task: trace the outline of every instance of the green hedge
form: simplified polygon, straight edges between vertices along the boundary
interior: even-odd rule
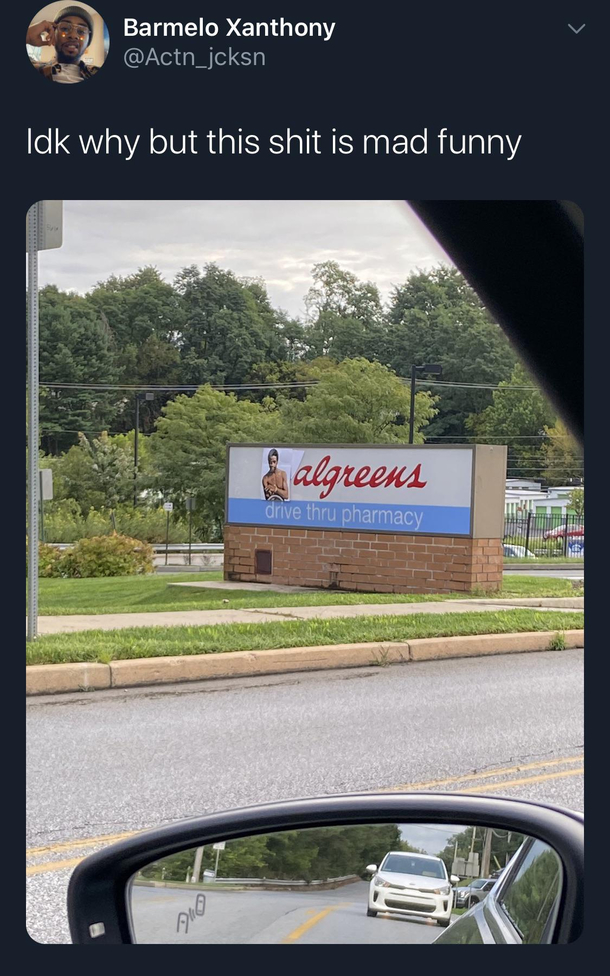
[[[79,540],[72,549],[61,552],[50,545],[39,544],[39,576],[47,578],[74,578],[113,577],[135,575],[153,572],[153,549],[148,543],[122,535],[112,535]]]
[[[114,523],[111,509],[91,509],[84,514],[75,500],[65,499],[45,504],[44,522],[45,540],[54,543],[74,543],[81,539],[112,535],[115,531],[119,534],[138,539],[154,544],[163,544],[166,539],[167,513],[161,507],[155,508],[120,506],[114,510]],[[188,539],[188,521],[173,513],[170,517],[169,543],[186,543]],[[206,542],[211,538],[206,529],[202,532],[194,521],[192,538],[194,542]]]

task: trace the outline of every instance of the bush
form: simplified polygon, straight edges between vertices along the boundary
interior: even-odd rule
[[[114,535],[82,539],[71,549],[61,554],[60,565],[60,576],[80,578],[125,576],[153,572],[153,549],[148,544],[126,536]]]
[[[60,568],[61,552],[53,546],[39,543],[39,569],[38,573],[39,577],[48,578],[61,577],[62,573]],[[29,569],[29,550],[28,541],[26,537],[26,577]]]
[[[84,514],[74,498],[45,503],[45,538],[54,543],[72,543],[84,538],[90,538],[113,534],[115,530],[120,534],[155,544],[165,544],[167,514],[162,507],[151,508],[143,505],[135,509],[130,505],[120,505],[114,510],[115,524],[113,523],[110,509],[91,509]],[[188,520],[175,511],[170,516],[169,543],[186,543],[188,539]],[[211,542],[213,534],[210,528],[193,519],[193,542]]]
[[[62,555],[61,551],[50,545],[39,543],[39,577],[49,578],[62,576],[60,566]]]

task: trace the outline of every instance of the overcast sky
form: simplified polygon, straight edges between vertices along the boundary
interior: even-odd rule
[[[303,297],[311,283],[311,271],[313,264],[332,259],[364,280],[374,281],[384,298],[414,270],[427,269],[441,262],[451,262],[403,201],[65,201],[63,245],[60,249],[40,252],[40,284],[55,283],[62,289],[84,293],[111,274],[128,275],[144,265],[154,264],[169,282],[182,267],[213,262],[240,275],[264,278],[273,304],[295,315],[303,314]]]
[[[429,825],[399,824],[402,839],[412,846],[436,856],[445,847],[452,836],[466,829],[465,826],[440,824]]]

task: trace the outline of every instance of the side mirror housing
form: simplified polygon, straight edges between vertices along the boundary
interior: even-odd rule
[[[454,886],[458,884],[460,880],[459,876],[453,875],[450,876],[450,881],[453,886],[454,884]]]
[[[373,874],[377,872],[378,869],[376,864],[370,864],[364,869],[368,872]]]

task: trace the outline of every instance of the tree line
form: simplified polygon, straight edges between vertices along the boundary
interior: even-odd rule
[[[111,276],[82,297],[48,285],[40,292],[41,464],[55,468],[57,497],[48,510],[74,522],[97,522],[94,513],[137,505],[150,506],[172,499],[179,517],[189,496],[197,497],[196,529],[209,540],[220,537],[223,518],[226,442],[235,441],[376,443],[408,441],[410,408],[409,379],[412,364],[440,363],[443,376],[418,382],[414,418],[415,443],[487,442],[508,444],[508,477],[544,478],[551,485],[582,475],[582,458],[573,440],[474,291],[457,270],[442,266],[410,275],[384,305],[377,287],[329,261],[314,266],[301,319],[273,307],[263,281],[241,278],[212,264],[182,269],[171,285],[151,266],[126,277]],[[139,401],[139,471],[134,483],[134,426],[137,394]]]
[[[218,878],[239,878],[304,881],[320,881],[352,875],[369,878],[365,868],[372,863],[379,865],[388,851],[412,851],[417,850],[401,839],[400,826],[393,824],[382,825],[336,826],[277,832],[228,841],[218,858]],[[190,849],[154,862],[138,872],[141,879],[185,882],[192,879],[196,858],[196,849]],[[215,870],[217,852],[210,846],[203,848],[198,881],[202,880],[203,870]]]
[[[411,364],[442,363],[443,381],[494,386],[509,379],[518,359],[504,335],[458,270],[440,266],[428,272],[415,272],[383,303],[377,286],[328,261],[313,267],[311,286],[304,297],[305,316],[296,319],[272,305],[262,280],[241,278],[212,264],[203,268],[185,267],[170,285],[154,267],[145,267],[126,277],[112,276],[81,297],[48,284],[40,293],[42,447],[55,455],[77,442],[78,431],[124,433],[134,428],[134,397],[129,390],[69,389],[65,386],[218,386],[292,384],[291,396],[303,398],[298,383],[306,378],[306,365],[318,359],[338,363],[347,358],[363,358],[389,367],[400,377],[409,377]],[[429,431],[430,436],[465,436],[468,415],[479,415],[492,402],[490,389],[442,387],[442,406]],[[153,400],[141,403],[141,429],[149,434],[171,394],[160,391]],[[243,391],[239,396],[261,401],[263,392]]]

